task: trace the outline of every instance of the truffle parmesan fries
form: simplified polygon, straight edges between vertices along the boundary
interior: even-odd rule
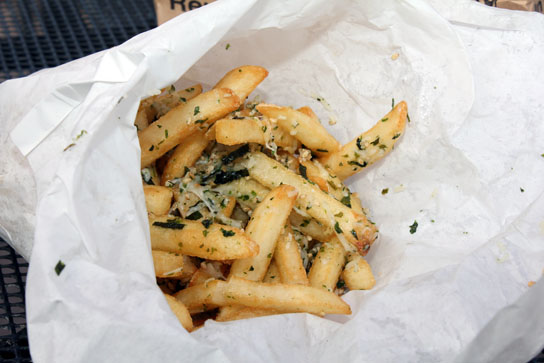
[[[207,93],[198,84],[180,91],[172,87],[141,102],[135,123],[139,131],[142,175],[149,220],[153,259],[157,280],[170,306],[184,327],[190,331],[210,318],[225,321],[275,314],[305,312],[319,315],[352,313],[349,307],[339,296],[349,290],[373,288],[375,282],[371,269],[364,257],[377,237],[377,228],[368,218],[358,196],[344,185],[343,181],[388,154],[404,132],[408,106],[402,101],[371,128],[343,146],[329,134],[309,107],[294,108],[246,100],[248,96],[268,74],[266,69],[256,66],[242,66],[230,71]]]

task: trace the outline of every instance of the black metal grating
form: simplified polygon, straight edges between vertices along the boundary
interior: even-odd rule
[[[0,81],[27,75],[43,68],[52,67],[119,44],[133,36],[156,26],[156,18],[152,0],[0,0]],[[0,362],[31,362],[26,329],[24,291],[28,266],[25,260],[12,249],[0,238],[0,276],[2,299],[0,306]],[[531,363],[544,363],[544,352],[530,362]]]

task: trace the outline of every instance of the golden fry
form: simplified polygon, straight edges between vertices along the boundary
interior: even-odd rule
[[[370,266],[365,259],[361,256],[357,254],[348,254],[348,262],[345,267],[342,273],[342,278],[350,290],[367,290],[373,288],[376,282],[374,277]]]
[[[381,119],[370,129],[346,144],[339,150],[326,156],[322,156],[319,160],[325,167],[329,169],[342,180],[360,171],[364,168],[379,160],[389,153],[403,132],[405,127],[407,115],[407,104],[403,101],[395,106],[390,112]]]
[[[149,185],[144,185],[144,192],[147,210],[150,213],[157,215],[163,215],[167,214],[171,206],[173,195],[172,189],[165,187],[161,186]]]
[[[152,250],[152,254],[155,273],[155,277],[167,278],[178,277],[183,275],[183,269],[184,256],[178,253],[166,252],[164,251]]]
[[[172,296],[167,294],[164,294],[170,308],[174,314],[178,319],[182,326],[189,332],[193,330],[193,323],[189,312],[187,308],[182,303]]]
[[[277,244],[274,258],[280,274],[282,283],[289,284],[309,285],[309,281],[304,268],[298,243],[294,239],[292,230],[288,226],[280,236]]]
[[[181,141],[181,143],[177,146],[167,162],[161,178],[161,184],[165,185],[168,180],[170,180],[181,177],[185,174],[185,169],[194,165],[194,164],[198,159],[209,143],[208,139],[206,138],[205,133],[201,131],[197,131],[187,138]]]
[[[268,72],[265,68],[258,66],[247,65],[245,66],[238,67],[228,72],[214,87],[214,89],[221,88],[227,88],[232,90],[239,98],[242,104],[248,96],[267,76]]]
[[[319,251],[314,260],[308,275],[310,286],[318,288],[323,288],[329,291],[334,291],[335,288],[345,263],[345,252],[340,242],[335,238],[328,243],[323,243]]]

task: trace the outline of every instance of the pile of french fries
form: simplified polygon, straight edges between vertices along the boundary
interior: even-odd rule
[[[231,70],[210,90],[205,93],[199,84],[180,91],[171,86],[160,94],[142,101],[135,122],[140,139],[142,176],[149,220],[153,259],[157,280],[170,306],[184,327],[190,331],[210,318],[225,321],[282,313],[351,314],[350,308],[339,296],[350,290],[373,288],[375,281],[370,267],[363,257],[377,237],[377,228],[368,218],[357,194],[350,191],[342,182],[388,154],[404,131],[407,114],[407,104],[400,102],[372,128],[343,146],[330,135],[309,106],[297,109],[247,100],[249,95],[268,75],[267,69],[256,66],[243,66]]]

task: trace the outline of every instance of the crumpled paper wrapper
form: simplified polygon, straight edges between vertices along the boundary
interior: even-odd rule
[[[32,356],[35,362],[263,361],[460,362],[527,361],[544,345],[544,314],[540,314],[544,293],[541,276],[544,265],[544,157],[542,111],[544,76],[538,69],[544,54],[544,18],[496,10],[473,2],[441,1],[429,2],[282,1],[270,2],[222,0],[177,18],[118,47],[58,67],[0,85],[0,133],[5,146],[0,152],[0,195],[2,235],[27,257],[32,253],[27,288],[27,318]],[[380,238],[367,256],[379,283],[372,291],[352,291],[344,296],[354,314],[321,318],[305,314],[292,314],[225,323],[210,322],[190,335],[179,325],[155,283],[145,207],[139,171],[139,147],[133,122],[140,99],[184,76],[178,85],[198,81],[210,87],[229,69],[242,64],[259,64],[271,72],[255,93],[270,102],[295,106],[311,105],[325,125],[330,118],[338,122],[326,128],[343,143],[370,127],[390,109],[392,100],[407,100],[411,121],[393,153],[349,181],[380,228]],[[420,224],[415,234],[408,232],[415,219]],[[66,265],[59,275],[54,270],[60,260]],[[531,289],[527,282],[538,281]]]

